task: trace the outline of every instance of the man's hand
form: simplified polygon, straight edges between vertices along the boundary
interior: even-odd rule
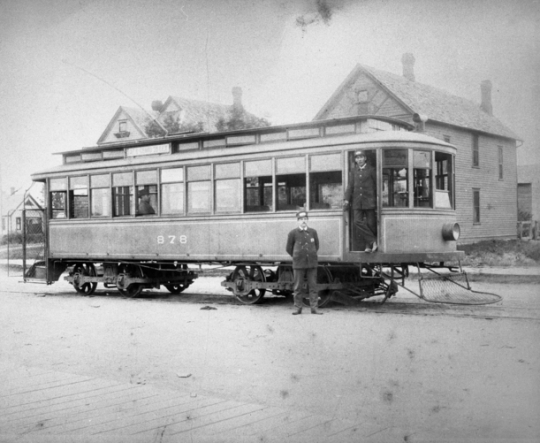
[[[349,204],[348,200],[343,200],[343,210],[348,210],[349,208]]]

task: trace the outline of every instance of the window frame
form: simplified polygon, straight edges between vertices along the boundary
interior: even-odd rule
[[[90,218],[91,209],[90,194],[90,183],[89,174],[83,175],[75,175],[67,177],[68,192],[67,196],[68,200],[67,204],[68,208],[68,219],[86,219]],[[75,191],[80,189],[86,189],[87,216],[77,217],[75,215]],[[79,188],[72,186],[72,180],[79,178],[84,178],[86,183],[86,188]]]
[[[162,216],[186,216],[187,193],[186,186],[187,181],[186,172],[186,165],[174,165],[169,167],[163,168],[159,168],[158,173],[158,185],[159,215]],[[181,211],[177,212],[164,212],[164,206],[163,199],[166,194],[163,190],[164,186],[169,186],[171,185],[180,185],[182,191],[181,202],[182,202]],[[164,181],[162,175],[164,171],[173,170],[177,170],[182,170],[182,181],[175,180],[169,181]]]
[[[214,214],[213,202],[214,198],[213,187],[214,170],[213,165],[215,164],[211,162],[209,163],[191,165],[187,165],[185,173],[186,194],[187,204],[185,210],[187,216],[193,216],[210,215]],[[195,211],[191,210],[191,185],[194,183],[208,183],[208,192],[209,194],[207,198],[208,210]],[[209,177],[204,179],[198,178],[190,180],[189,174],[190,168],[201,168],[206,167],[210,170]]]
[[[275,212],[276,208],[275,202],[276,194],[275,188],[276,186],[274,157],[266,157],[261,159],[243,160],[242,163],[241,175],[242,177],[242,182],[243,204],[242,213],[247,213],[249,214],[261,212]],[[269,162],[270,168],[269,175],[247,175],[246,170],[247,165],[256,162]],[[247,179],[258,178],[257,189],[257,202],[262,204],[254,205],[248,205]],[[265,195],[265,185],[269,183],[270,185],[270,201],[268,205],[264,204],[266,202]],[[258,208],[249,210],[248,208]],[[268,182],[268,176],[270,180]]]
[[[243,212],[243,184],[242,175],[243,163],[240,161],[228,161],[230,162],[213,163],[213,196],[212,194],[214,213],[219,214],[238,214]],[[236,206],[232,210],[229,206],[225,209],[221,209],[218,204],[218,184],[220,183],[234,181],[236,184]],[[238,168],[236,176],[228,176],[218,177],[218,167],[227,165],[238,165]]]
[[[146,217],[144,216],[153,217],[159,215],[159,188],[160,170],[156,168],[151,169],[138,169],[134,171],[134,194],[135,216],[138,217]],[[150,206],[154,211],[154,213],[140,214],[140,205],[139,198],[145,195],[155,195],[154,199],[151,198]],[[148,182],[142,179],[140,181],[139,176],[149,172],[154,172],[153,182]],[[154,191],[151,190],[153,186]]]
[[[472,136],[472,167],[475,168],[479,169],[480,167],[480,138],[479,134],[473,133]]]
[[[283,212],[290,211],[297,212],[301,208],[307,208],[309,196],[309,189],[308,170],[309,166],[308,161],[309,154],[303,154],[297,155],[281,156],[277,156],[274,158],[275,166],[273,171],[274,175],[274,179],[275,187],[274,185],[275,199],[274,197],[275,205],[274,203],[275,212]],[[280,210],[279,192],[280,194],[279,177],[296,177],[300,178],[302,175],[304,182],[303,189],[304,187],[304,202],[302,206],[288,202],[292,200],[291,189],[302,188],[302,186],[290,186],[288,181],[286,181],[285,189],[285,193],[287,200],[286,207]],[[280,174],[278,168],[278,161],[281,160],[285,161],[293,159],[299,159],[301,158],[303,162],[303,172],[301,172],[294,170],[290,172],[286,171]]]
[[[51,221],[58,220],[64,220],[68,219],[69,210],[68,207],[68,176],[61,177],[49,178],[48,185],[49,217]],[[53,194],[58,194],[63,196],[63,209],[55,209],[53,204],[54,200],[53,198]],[[63,181],[63,185],[60,187],[56,187],[53,182],[59,182]],[[57,211],[64,215],[60,217],[54,217],[55,212],[53,211]]]
[[[112,173],[96,173],[89,175],[89,186],[90,208],[90,218],[112,218],[113,216],[112,184]],[[105,189],[107,193],[108,199],[108,214],[100,215],[95,215],[93,212],[94,206],[94,201],[93,190],[99,190],[101,189]],[[96,177],[99,176],[108,176],[108,184],[104,185],[92,186],[92,177]]]
[[[498,179],[501,181],[505,180],[504,179],[504,151],[503,146],[499,145],[498,146]]]
[[[479,188],[472,188],[473,216],[473,225],[481,225],[481,197],[480,193],[481,189]]]
[[[309,210],[321,211],[330,210],[337,210],[342,209],[343,195],[344,191],[343,156],[343,152],[326,152],[322,153],[315,153],[309,154],[307,159],[308,173],[306,187],[306,203]],[[333,207],[330,202],[328,207],[321,207],[325,202],[316,202],[316,197],[321,197],[318,192],[320,190],[314,188],[318,185],[335,185],[339,184],[339,188],[334,193],[339,194],[338,203]],[[313,160],[319,157],[337,157],[336,166],[340,169],[333,169],[334,165],[329,168],[316,167]],[[339,173],[340,182],[316,181],[315,178],[319,177],[335,175],[337,179]],[[319,204],[319,208],[314,206]]]
[[[117,218],[134,217],[135,215],[135,170],[129,170],[131,171],[119,172],[113,172],[111,175],[111,191],[112,213],[112,217]],[[117,196],[122,196],[121,200],[124,201],[126,194],[129,199],[129,204],[127,207],[129,208],[129,212],[120,214],[117,213]],[[114,179],[116,175],[125,174],[129,174],[131,177],[131,183],[127,185],[124,184],[120,185],[115,185]],[[120,188],[124,191],[127,187],[129,192],[127,194],[123,193],[117,194],[116,188]],[[122,206],[125,210],[126,205],[122,203]]]

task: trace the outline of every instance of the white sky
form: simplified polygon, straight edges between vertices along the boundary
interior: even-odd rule
[[[2,190],[26,185],[31,173],[60,164],[61,158],[50,154],[94,145],[120,105],[134,107],[137,103],[150,110],[152,100],[164,100],[170,95],[232,104],[232,86],[242,86],[244,107],[276,124],[310,120],[358,62],[401,75],[401,55],[407,51],[416,55],[415,80],[479,102],[481,80],[492,80],[494,114],[526,141],[517,154],[521,164],[540,163],[540,0],[325,0],[333,14],[328,22],[316,21],[302,28],[297,23],[298,16],[308,23],[316,17],[316,0],[0,0],[0,177]]]

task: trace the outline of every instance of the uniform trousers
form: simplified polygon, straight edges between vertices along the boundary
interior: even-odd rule
[[[357,229],[361,239],[363,239],[365,243],[364,247],[371,247],[372,243],[376,241],[377,229],[377,225],[376,214],[375,209],[364,209],[354,208],[354,212],[353,216],[354,224]]]
[[[302,300],[305,294],[304,281],[307,278],[310,302],[310,308],[317,308],[318,302],[318,292],[316,288],[317,280],[317,268],[303,268],[301,269],[293,269],[294,283],[293,282],[294,298],[294,306],[298,309],[302,309],[303,305],[303,301]]]

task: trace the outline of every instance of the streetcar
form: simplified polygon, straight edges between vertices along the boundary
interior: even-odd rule
[[[144,290],[163,287],[175,295],[185,291],[208,266],[230,268],[231,272],[222,283],[242,304],[260,303],[267,294],[291,296],[293,276],[291,258],[284,249],[288,232],[296,226],[295,215],[300,208],[309,211],[309,225],[318,231],[320,241],[318,278],[319,306],[323,306],[332,300],[358,300],[379,296],[385,301],[396,294],[400,286],[406,288],[410,269],[430,272],[439,281],[452,280],[453,275],[463,276],[460,263],[464,253],[456,249],[460,231],[455,212],[455,146],[418,131],[414,125],[395,119],[369,115],[217,133],[185,133],[150,139],[108,144],[59,153],[63,157],[61,166],[31,175],[33,180],[44,184],[47,203],[45,222],[46,241],[42,257],[25,270],[25,280],[53,283],[63,276],[79,294],[91,295],[100,284],[134,298]],[[377,199],[378,251],[369,254],[356,234],[351,212],[343,208],[343,196],[356,151],[363,150],[377,173]]]

